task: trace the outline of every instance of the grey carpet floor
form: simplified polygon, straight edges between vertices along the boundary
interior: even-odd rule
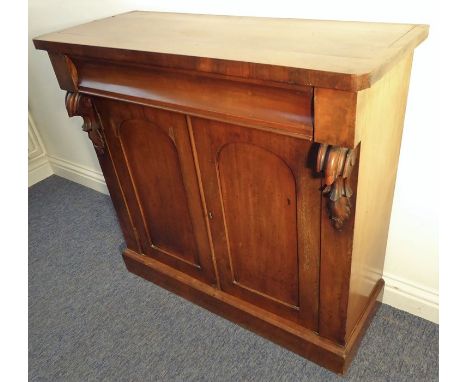
[[[29,188],[29,380],[34,381],[349,381],[436,381],[438,377],[438,326],[427,321],[385,305],[381,307],[363,340],[362,345],[346,377],[342,378],[254,334],[127,272],[120,255],[124,242],[109,197],[58,177],[53,176]]]

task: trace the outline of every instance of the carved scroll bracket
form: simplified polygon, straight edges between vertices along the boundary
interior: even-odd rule
[[[353,192],[350,186],[350,177],[356,158],[356,154],[354,149],[344,148],[325,144],[321,144],[318,151],[316,169],[319,172],[323,172],[324,176],[325,186],[323,192],[328,198],[328,208],[331,221],[333,226],[338,230],[342,229],[346,221],[350,218],[352,205],[351,200]]]
[[[78,92],[67,92],[65,100],[66,107],[69,117],[77,116],[81,116],[84,122],[82,127],[83,131],[87,132],[89,137],[92,142],[97,153],[102,154],[104,153],[105,143],[101,130],[100,123],[92,102],[91,98]]]

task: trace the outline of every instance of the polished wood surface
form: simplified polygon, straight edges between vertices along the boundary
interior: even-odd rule
[[[341,147],[354,148],[359,141],[356,140],[355,135],[357,92],[342,91],[323,88],[316,88],[314,96],[314,141],[321,143]]]
[[[194,115],[251,125],[258,128],[274,130],[311,139],[312,135],[312,116],[311,105],[313,94],[310,88],[281,88],[274,86],[263,86],[222,80],[209,77],[152,68],[144,68],[128,65],[97,63],[74,59],[75,68],[80,74],[78,82],[82,92],[100,96],[124,98],[129,101]]]
[[[349,197],[350,213],[343,225],[338,229],[331,218],[329,203],[329,196],[324,194],[321,211],[321,241],[320,284],[319,333],[326,338],[343,345],[345,344],[349,291],[350,269],[353,255],[352,251],[353,235],[355,220],[356,192]],[[354,168],[348,179],[350,189],[357,190],[358,172],[360,163],[358,146],[355,153],[356,157]]]
[[[354,324],[358,319],[376,282],[381,279],[384,262],[397,170],[412,60],[412,53],[402,59],[384,78],[369,89],[358,93],[357,106],[357,135],[360,141],[360,162],[358,178],[355,227],[353,235],[352,264],[350,278],[350,285],[347,326],[346,335],[350,336]]]
[[[368,87],[377,80],[397,61],[406,53],[411,51],[428,35],[428,26],[423,25],[332,21],[183,14],[134,11],[38,37],[35,41],[36,47],[52,51],[90,57],[129,59],[162,66],[177,67],[234,76],[356,91]],[[136,52],[145,52],[137,56]]]
[[[128,270],[180,295],[338,373],[345,373],[381,299],[384,285],[382,274],[413,50],[427,34],[427,27],[415,25],[249,18],[133,12],[34,39],[36,47],[47,50],[60,87],[66,91],[66,106],[69,116],[79,116],[98,156],[127,245],[123,256]]]
[[[317,328],[319,249],[320,179],[311,177],[311,171],[307,166],[310,145],[307,141],[197,118],[193,118],[192,123],[204,190],[211,219],[210,223],[213,235],[217,263],[222,289],[275,313],[291,319],[313,329]]]
[[[104,134],[115,163],[123,192],[130,208],[137,233],[144,253],[210,283],[216,283],[202,204],[198,187],[198,182],[187,123],[183,115],[166,111],[129,104],[111,100],[96,99],[96,108],[101,116]]]

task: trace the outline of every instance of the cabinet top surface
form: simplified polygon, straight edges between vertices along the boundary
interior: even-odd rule
[[[152,63],[163,66],[174,66],[186,69],[189,61],[192,69],[199,71],[214,72],[222,66],[220,74],[235,75],[266,80],[284,78],[284,82],[349,90],[358,90],[368,87],[379,78],[402,56],[410,52],[428,36],[428,25],[286,19],[149,12],[134,11],[84,24],[35,38],[34,43],[37,48],[66,54],[116,59],[144,53],[144,63]],[[275,71],[282,71],[282,76],[268,75]],[[239,69],[239,62],[249,66]],[[168,60],[169,55],[176,60]]]

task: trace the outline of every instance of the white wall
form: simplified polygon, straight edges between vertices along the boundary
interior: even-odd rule
[[[30,108],[42,137],[55,173],[104,192],[106,188],[91,144],[80,128],[82,123],[80,118],[68,118],[64,105],[64,93],[59,88],[46,53],[34,50],[31,41],[32,37],[96,19],[131,10],[150,10],[203,13],[260,16],[418,23],[431,24],[430,36],[415,52],[397,182],[384,273],[387,284],[383,302],[433,321],[438,321],[438,267],[437,178],[437,151],[436,131],[438,124],[437,107],[438,85],[433,76],[437,71],[437,11],[426,1],[423,8],[406,0],[394,0],[385,2],[365,1],[354,1],[300,2],[291,0],[286,2],[244,1],[227,2],[215,1],[150,1],[110,0],[93,1],[87,0],[29,0],[29,98]]]

